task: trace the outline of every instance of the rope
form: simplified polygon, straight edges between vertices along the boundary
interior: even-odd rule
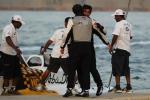
[[[128,5],[128,7],[126,13],[126,18],[127,18],[129,10],[130,10],[131,0],[129,0]]]
[[[23,55],[21,55],[20,58],[20,67],[22,75],[23,80],[22,78],[22,80],[24,84],[24,86],[30,89],[31,89],[37,86],[38,82],[41,80],[41,76],[43,72],[43,71],[36,69],[31,69],[25,61]]]
[[[81,0],[81,5],[84,5],[86,2],[86,0]]]

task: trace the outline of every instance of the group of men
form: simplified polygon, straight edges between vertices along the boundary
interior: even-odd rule
[[[92,11],[92,7],[86,4],[82,6],[78,4],[73,6],[72,10],[75,16],[71,17],[67,17],[64,22],[66,28],[56,30],[43,47],[40,51],[42,55],[53,42],[55,44],[52,51],[49,65],[47,69],[43,74],[41,79],[37,87],[38,90],[45,89],[46,80],[50,72],[54,72],[56,73],[61,66],[67,77],[68,82],[67,85],[67,90],[63,97],[68,97],[73,95],[72,92],[75,86],[76,81],[77,79],[79,83],[82,91],[76,94],[76,96],[83,97],[89,97],[90,81],[90,73],[91,73],[97,86],[97,90],[96,95],[98,96],[102,94],[103,88],[103,84],[99,73],[96,67],[96,57],[94,46],[94,37],[93,39],[94,34],[97,35],[108,48],[110,53],[112,56],[112,71],[116,81],[116,85],[114,89],[117,92],[125,91],[128,92],[132,89],[130,79],[129,57],[130,55],[130,40],[132,36],[131,28],[131,24],[125,20],[126,13],[120,9],[116,10],[113,16],[117,22],[114,30],[112,34],[113,34],[112,42],[111,43],[107,40],[105,31],[103,26],[95,21],[94,19],[90,18]],[[20,55],[21,51],[17,44],[16,29],[21,27],[20,26],[24,23],[21,17],[17,15],[12,18],[12,23],[4,28],[3,33],[1,47],[1,63],[0,72],[2,73],[0,76],[4,76],[4,92],[9,92],[11,88],[8,88],[9,82],[5,81],[14,79],[14,71],[18,71],[16,67],[18,67],[18,61],[19,61],[17,56]],[[123,89],[121,89],[120,84],[120,76],[126,76],[127,86]],[[13,74],[9,76],[8,73],[12,73]],[[11,62],[13,58],[13,63]],[[11,85],[14,87],[16,85]],[[19,27],[18,22],[20,25]]]

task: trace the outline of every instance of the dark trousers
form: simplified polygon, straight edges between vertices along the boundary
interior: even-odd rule
[[[2,52],[0,54],[1,58],[0,56],[0,65],[1,69],[0,67],[1,72],[0,72],[2,76],[4,76],[5,79],[10,79],[19,78],[17,77],[21,74],[19,64],[19,59],[17,55],[9,55]]]
[[[92,62],[90,68],[90,72],[92,75],[94,80],[97,85],[98,86],[102,86],[102,81],[99,73],[96,67],[96,59],[94,46],[92,46],[92,54],[91,52],[92,56]]]
[[[67,89],[68,88],[74,88],[75,83],[74,83],[75,81],[74,80],[76,72],[77,70],[78,78],[79,76],[81,80],[79,81],[81,82],[79,82],[82,89],[82,90],[86,90],[90,89],[90,73],[91,57],[91,43],[87,42],[75,42],[77,43],[73,43],[68,47],[69,49],[70,58],[69,61],[70,59],[70,64],[71,64],[69,68],[68,79]]]

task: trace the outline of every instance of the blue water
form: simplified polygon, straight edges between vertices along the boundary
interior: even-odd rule
[[[64,18],[68,16],[72,16],[74,15],[70,12],[63,12],[43,11],[30,11],[0,11],[0,39],[3,27],[10,22],[11,16],[15,14],[19,14],[22,15],[25,20],[25,25],[19,30],[19,38],[20,46],[22,50],[24,55],[39,54],[39,50],[41,45],[45,43],[55,30],[61,27],[63,27]],[[132,48],[130,60],[131,76],[131,78],[133,89],[150,89],[149,82],[150,84],[150,59],[149,55],[150,47],[150,24],[149,20],[150,16],[150,12],[130,12],[128,16],[128,21],[133,25],[134,39],[133,37],[131,48]],[[97,37],[95,37],[95,45],[97,61],[97,67],[99,71],[101,74],[102,79],[105,85],[109,84],[108,83],[111,71],[111,55],[109,54],[107,49]],[[91,17],[95,19],[103,25],[104,25],[107,30],[107,36],[110,41],[112,37],[111,33],[113,30],[115,23],[114,19],[111,16],[112,12],[93,12],[92,16]],[[123,77],[121,81],[123,88],[125,85],[125,80]],[[113,87],[114,83],[114,78],[113,78],[111,84]],[[91,80],[92,85],[95,85],[93,81],[94,80]]]

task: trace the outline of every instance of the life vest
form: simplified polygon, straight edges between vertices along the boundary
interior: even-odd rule
[[[85,16],[75,16],[73,19],[73,36],[74,42],[91,42],[92,32],[92,20],[89,18]]]

